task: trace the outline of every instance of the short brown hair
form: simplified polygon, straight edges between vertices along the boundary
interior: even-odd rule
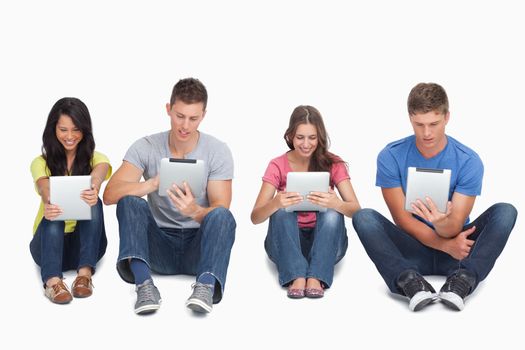
[[[448,113],[449,109],[448,97],[443,87],[435,83],[418,83],[410,92],[407,103],[408,111],[409,115],[413,115],[417,113],[427,113],[433,111],[440,112],[444,114]]]
[[[183,103],[191,104],[203,102],[203,108],[205,111],[207,104],[207,100],[208,98],[206,89],[202,82],[197,79],[193,78],[185,78],[178,81],[173,88],[170,100],[170,106],[174,105],[176,101],[180,99]]]

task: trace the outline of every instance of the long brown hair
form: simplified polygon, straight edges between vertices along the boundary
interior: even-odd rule
[[[48,117],[42,138],[43,142],[42,151],[42,156],[46,161],[46,165],[52,176],[63,176],[68,174],[66,153],[64,147],[57,138],[56,133],[56,126],[61,116],[64,115],[69,116],[72,120],[74,125],[81,131],[83,136],[77,147],[75,156],[70,175],[89,175],[92,170],[91,161],[94,153],[95,143],[93,135],[91,118],[88,108],[80,99],[71,97],[65,97],[56,102],[49,113]]]
[[[330,141],[326,131],[322,117],[319,111],[315,107],[307,105],[302,105],[295,108],[290,118],[289,125],[284,135],[284,138],[288,146],[292,150],[294,150],[293,140],[298,126],[302,124],[311,124],[316,127],[318,143],[317,147],[310,160],[308,171],[326,171],[330,172],[332,165],[335,163],[343,162],[342,159],[328,151],[330,145]]]

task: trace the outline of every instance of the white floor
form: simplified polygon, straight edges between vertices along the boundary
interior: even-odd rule
[[[3,316],[9,331],[4,337],[19,345],[46,344],[45,348],[55,347],[48,343],[52,339],[65,346],[83,349],[113,345],[126,348],[191,346],[196,343],[198,348],[205,348],[205,342],[216,343],[221,347],[246,347],[263,349],[275,346],[286,348],[303,347],[380,347],[441,349],[445,346],[522,349],[521,322],[525,309],[524,300],[519,295],[524,285],[515,258],[523,246],[519,231],[512,236],[506,249],[489,277],[467,301],[463,312],[453,312],[440,303],[430,305],[418,313],[409,312],[406,299],[388,293],[385,285],[361,246],[354,232],[350,229],[350,245],[347,255],[337,267],[333,288],[327,291],[323,300],[290,300],[278,284],[274,266],[266,257],[262,247],[266,226],[252,227],[241,220],[232,256],[224,299],[209,315],[203,316],[193,313],[184,306],[193,278],[186,276],[156,276],[155,280],[163,299],[161,309],[154,315],[139,317],[133,313],[135,294],[133,286],[122,282],[116,272],[114,265],[117,252],[116,221],[108,216],[110,241],[107,254],[99,265],[99,271],[94,278],[95,292],[91,298],[74,300],[70,305],[60,306],[52,304],[45,299],[40,288],[39,273],[26,253],[17,260],[24,265],[18,271],[17,283],[9,286],[10,293],[2,292],[12,297],[3,306]],[[429,280],[437,290],[444,281],[444,277],[430,276]],[[66,282],[71,283],[74,278],[74,273],[66,273]]]
[[[476,201],[472,218],[497,201],[511,202],[523,212],[523,90],[525,53],[521,45],[525,26],[519,2],[396,1],[343,2],[269,1],[96,1],[78,3],[64,0],[0,2],[0,115],[1,185],[0,267],[4,278],[0,290],[1,349],[107,349],[195,348],[381,349],[524,349],[523,320],[525,309],[523,268],[524,226],[520,217],[507,245],[490,275],[469,299],[463,312],[453,312],[438,303],[416,313],[409,312],[406,300],[391,296],[358,240],[348,218],[349,250],[337,269],[333,286],[321,300],[290,300],[278,285],[275,268],[267,259],[263,247],[267,224],[252,226],[249,217],[267,163],[287,150],[282,137],[294,106],[303,104],[315,105],[323,114],[334,152],[348,162],[354,187],[362,205],[389,214],[375,183],[376,155],[387,143],[412,133],[406,111],[406,99],[411,88],[420,81],[435,81],[447,89],[452,115],[446,131],[478,152],[486,165],[482,194]],[[59,307],[44,299],[38,270],[28,253],[32,224],[39,200],[33,189],[28,165],[40,151],[42,130],[51,105],[62,96],[80,97],[90,108],[98,150],[109,156],[115,170],[131,142],[145,135],[170,129],[164,106],[177,79],[192,76],[202,79],[209,92],[208,112],[200,128],[227,142],[236,160],[232,209],[238,224],[224,299],[205,317],[196,316],[184,307],[193,279],[188,277],[155,277],[164,301],[158,314],[140,318],[133,313],[134,287],[121,281],[114,267],[119,247],[115,207],[104,207],[109,246],[95,276],[94,296]],[[443,284],[443,277],[430,277],[436,290]],[[66,282],[71,283],[75,275],[67,274]]]

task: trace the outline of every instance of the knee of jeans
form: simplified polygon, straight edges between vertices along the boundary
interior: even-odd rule
[[[294,215],[295,214],[291,212],[287,212],[284,208],[280,208],[282,209],[279,209],[270,216],[270,220],[284,220],[289,218],[289,217]]]
[[[369,208],[364,208],[359,210],[352,215],[352,220],[354,224],[357,224],[369,222],[374,220],[377,216],[377,211],[373,209]]]
[[[511,224],[511,226],[513,226],[516,220],[517,216],[517,210],[512,204],[506,203],[497,203],[492,206],[493,214],[497,219],[502,221],[505,223]]]
[[[44,225],[43,228],[45,233],[48,237],[51,236],[60,236],[64,235],[65,224],[64,221],[53,221],[43,218],[41,224]]]
[[[340,213],[332,209],[329,209],[323,213],[320,213],[320,217],[321,215],[323,220],[324,224],[332,227],[336,227],[336,226],[341,224],[342,222],[344,225],[344,216]]]
[[[120,215],[125,212],[126,209],[130,209],[132,207],[140,208],[141,207],[148,208],[148,206],[147,201],[140,197],[130,195],[122,197],[118,202],[117,205],[117,216]]]
[[[354,213],[352,217],[352,223],[357,233],[360,234],[360,232],[367,227],[369,227],[372,223],[376,221],[379,214],[376,210],[368,208],[363,208]]]
[[[230,210],[224,207],[219,207],[215,208],[206,215],[206,220],[210,220],[217,219],[221,220],[222,224],[230,225],[234,227],[235,229],[236,225],[236,222],[234,217]]]

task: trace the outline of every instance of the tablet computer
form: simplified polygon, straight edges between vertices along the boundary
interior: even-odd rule
[[[446,211],[449,193],[451,172],[451,169],[432,169],[426,168],[408,167],[407,186],[405,202],[405,209],[408,211],[413,211],[411,204],[415,202],[419,198],[426,206],[427,204],[425,198],[430,197],[440,212],[445,213]]]
[[[91,220],[91,208],[80,196],[82,191],[91,189],[91,175],[74,176],[49,176],[50,186],[50,203],[58,206],[63,210],[62,214],[54,218],[53,221],[78,220]]]
[[[301,203],[284,208],[287,212],[300,211],[317,211],[322,212],[326,211],[326,208],[321,206],[316,205],[310,202],[306,197],[309,193],[314,191],[319,192],[329,192],[329,172],[289,172],[287,175],[287,181],[286,192],[298,192],[303,196],[303,200]]]
[[[190,188],[192,193],[195,198],[201,197],[204,193],[206,185],[205,170],[205,166],[204,161],[192,159],[162,158],[161,161],[160,168],[159,187],[158,194],[161,196],[168,196],[167,191],[172,185],[174,183],[184,192],[183,182],[186,182]]]

